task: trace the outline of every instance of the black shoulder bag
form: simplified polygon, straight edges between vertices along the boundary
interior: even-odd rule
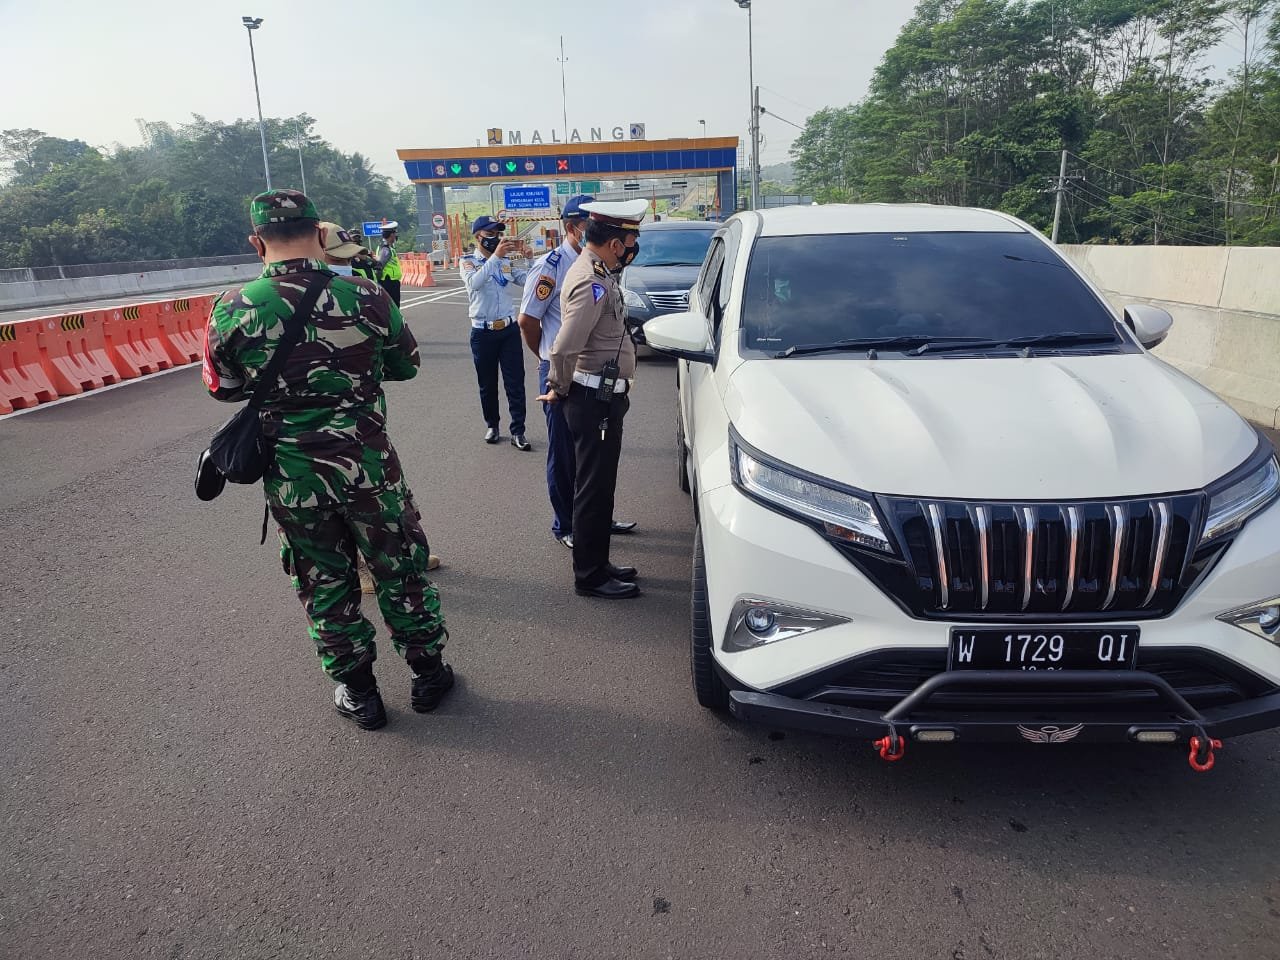
[[[218,429],[207,448],[198,459],[195,487],[199,500],[212,500],[221,493],[227,481],[240,484],[253,484],[262,478],[270,462],[271,453],[263,438],[260,411],[267,397],[276,384],[281,370],[292,349],[300,340],[320,296],[333,276],[326,273],[311,283],[298,305],[284,325],[283,334],[268,363],[260,375],[247,404]]]

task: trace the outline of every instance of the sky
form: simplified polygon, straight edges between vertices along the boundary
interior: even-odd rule
[[[747,136],[750,108],[747,13],[732,0],[645,0],[633,3],[581,0],[516,0],[337,2],[333,0],[179,0],[170,3],[0,0],[0,55],[9,83],[0,112],[0,129],[30,127],[104,148],[141,143],[136,118],[180,124],[195,114],[224,122],[257,117],[248,45],[241,15],[264,18],[254,38],[264,115],[284,117],[306,112],[317,120],[313,131],[344,152],[363,152],[380,173],[406,181],[396,149],[472,146],[492,127],[544,134],[562,127],[560,36],[565,40],[568,123],[588,138],[588,128],[646,123],[647,139],[699,136],[705,119],[707,136]],[[821,107],[854,103],[865,95],[874,68],[914,9],[913,0],[752,0],[755,77],[765,109],[796,124]],[[797,130],[771,115],[762,118],[762,166],[785,161]]]

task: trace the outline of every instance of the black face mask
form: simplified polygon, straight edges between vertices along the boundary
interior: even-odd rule
[[[479,246],[486,251],[491,253],[495,251],[501,241],[501,237],[496,236],[490,237],[483,237],[479,239]]]
[[[638,240],[634,246],[625,247],[615,272],[619,272],[632,263],[636,258],[640,250],[640,245]]]

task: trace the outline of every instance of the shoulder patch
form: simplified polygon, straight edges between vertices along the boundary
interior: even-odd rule
[[[600,284],[592,283],[591,286],[591,290],[593,298],[593,302],[598,303],[606,294],[606,288]]]
[[[561,250],[557,249],[549,253],[546,258],[547,265],[553,268],[557,268],[562,257]]]
[[[594,261],[593,266],[595,275],[602,278],[607,277],[608,273],[607,269],[601,261]]]
[[[544,301],[549,298],[555,287],[556,282],[555,277],[549,275],[543,274],[538,279],[535,289],[535,296],[537,300]]]

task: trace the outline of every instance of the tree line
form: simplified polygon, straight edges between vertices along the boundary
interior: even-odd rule
[[[1053,219],[1062,151],[1068,151],[1060,239],[1068,243],[1280,245],[1280,0],[923,0],[878,65],[867,98],[851,106],[826,108],[811,116],[792,149],[799,187],[825,201],[925,202],[1001,209],[1047,230]],[[1225,81],[1211,78],[1207,58],[1225,53],[1235,62]]]
[[[195,115],[190,123],[178,125],[138,121],[145,139],[141,146],[99,150],[82,141],[51,137],[36,129],[0,130],[0,267],[20,267],[227,255],[253,252],[247,245],[249,199],[265,189],[259,129],[255,121],[218,122]],[[298,147],[300,143],[308,193],[325,219],[350,227],[383,217],[409,224],[417,222],[413,187],[395,188],[388,177],[375,173],[368,159],[358,152],[346,155],[312,132],[314,119],[305,116],[265,121],[273,186],[301,187]]]

